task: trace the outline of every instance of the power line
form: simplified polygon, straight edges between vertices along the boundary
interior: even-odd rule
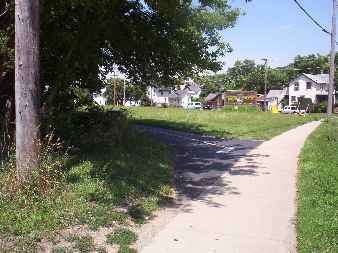
[[[296,0],[294,0],[294,1],[303,12],[311,19],[313,23],[317,26],[325,33],[329,35],[331,35],[331,33],[317,21],[313,18],[309,12]],[[338,42],[335,43],[338,45]]]
[[[316,22],[315,18],[313,18],[307,10],[296,0],[294,0],[294,1],[303,12],[312,20],[315,25],[319,27],[322,31],[330,35],[332,34],[317,21]]]

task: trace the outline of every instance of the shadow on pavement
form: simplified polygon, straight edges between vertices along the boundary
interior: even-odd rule
[[[211,196],[229,194],[241,195],[240,189],[231,186],[231,181],[222,175],[229,174],[233,176],[258,176],[256,159],[258,155],[248,155],[248,152],[255,148],[262,143],[261,141],[247,140],[237,140],[233,139],[229,140],[220,139],[213,137],[167,129],[153,126],[137,125],[136,129],[154,137],[166,144],[173,147],[176,153],[175,170],[175,183],[178,194],[178,200],[172,207],[182,208],[183,211],[189,212],[189,206],[184,204],[189,200],[197,200],[205,202],[209,206],[217,208],[223,206],[211,200]],[[234,166],[235,162],[244,157],[247,162],[245,166]]]

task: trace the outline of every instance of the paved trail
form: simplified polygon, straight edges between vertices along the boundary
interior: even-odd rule
[[[176,213],[159,226],[161,217],[159,217],[146,226],[140,237],[147,243],[140,243],[141,253],[207,253],[211,252],[228,253],[296,253],[296,239],[294,222],[296,210],[296,180],[298,156],[306,138],[320,123],[312,122],[289,131],[266,142],[233,140],[227,141],[190,134],[181,133],[176,131],[145,127],[144,130],[151,133],[169,144],[174,145],[177,151],[176,180],[180,194]]]

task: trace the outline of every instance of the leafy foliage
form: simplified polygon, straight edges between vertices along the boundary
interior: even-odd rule
[[[133,84],[129,81],[117,78],[111,78],[113,79],[109,79],[106,83],[106,91],[105,96],[106,94],[108,104],[114,104],[114,92],[115,94],[115,104],[116,104],[123,105],[124,93],[125,91],[125,97],[126,101],[138,101],[145,102],[149,99],[146,93],[146,84],[144,83],[140,83],[137,85]]]
[[[41,26],[41,77],[43,100],[47,105],[49,111],[59,111],[70,110],[79,105],[74,103],[81,89],[85,89],[90,94],[102,88],[104,76],[115,66],[129,78],[133,84],[145,83],[151,83],[164,86],[173,85],[177,80],[192,76],[206,69],[216,71],[221,68],[222,63],[218,61],[218,57],[231,50],[229,45],[222,42],[218,33],[220,30],[232,27],[240,14],[239,10],[231,8],[227,0],[194,1],[189,0],[173,1],[109,0],[101,0],[95,1],[65,0],[59,1],[48,0],[42,1]],[[0,67],[7,66],[13,70],[13,63],[11,56],[14,45],[13,39],[14,31],[14,1],[10,0],[10,13],[6,17],[6,22],[0,28],[1,58]],[[13,71],[8,74],[9,79],[6,83],[6,88],[13,89]],[[81,102],[88,103],[88,99]]]
[[[202,83],[204,83],[202,94],[202,96],[206,96],[210,93],[234,89],[254,90],[260,93],[264,93],[264,79],[265,69],[263,64],[256,64],[254,60],[246,59],[242,61],[236,61],[233,67],[229,68],[226,73],[200,77]],[[281,89],[286,86],[298,75],[302,73],[318,74],[323,73],[329,73],[329,58],[327,55],[312,54],[304,56],[299,55],[295,57],[294,62],[286,66],[275,68],[268,67],[268,78],[267,86],[268,90],[273,89]],[[338,69],[337,67],[336,78],[338,74]],[[338,61],[338,53],[336,57]]]
[[[229,68],[225,74],[216,74],[216,75],[200,77],[202,83],[204,83],[202,94],[202,96],[207,96],[209,93],[235,89],[254,90],[260,93],[264,93],[264,84],[265,66],[261,64],[256,64],[255,61],[247,59],[243,61],[236,61],[233,67]],[[268,67],[268,89],[280,89],[284,86],[288,84],[289,78],[287,72],[282,69],[278,68],[274,69]]]

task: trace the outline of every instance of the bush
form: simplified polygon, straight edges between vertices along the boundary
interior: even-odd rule
[[[308,110],[309,112],[313,112],[314,110],[314,104],[312,103],[312,99],[310,98],[300,97],[298,100],[299,103],[298,104],[300,110]]]
[[[141,105],[144,106],[151,106],[152,103],[149,97],[147,96],[142,96],[141,101]]]
[[[45,126],[43,132],[50,131],[50,128],[55,128],[55,134],[67,143],[67,145],[78,147],[83,147],[101,144],[120,144],[128,128],[127,113],[125,110],[120,109],[115,111],[106,111],[70,112],[50,118],[45,122]]]
[[[327,110],[327,103],[328,102],[325,101],[321,102],[315,105],[314,108],[314,112],[317,113],[325,113]]]

